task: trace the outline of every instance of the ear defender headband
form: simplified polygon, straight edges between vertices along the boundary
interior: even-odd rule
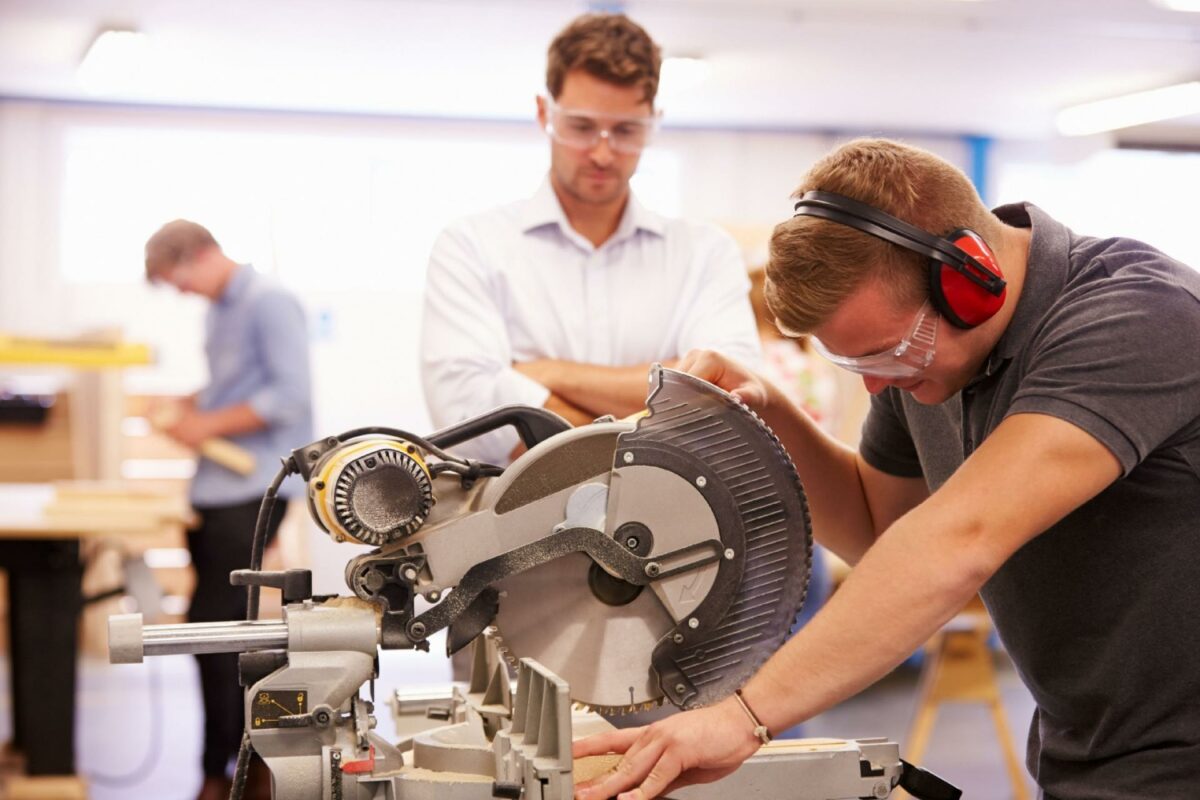
[[[936,310],[956,327],[967,329],[975,327],[989,319],[1002,307],[1006,292],[1006,284],[992,250],[977,233],[968,229],[958,229],[944,236],[936,236],[876,208],[840,194],[822,191],[808,191],[795,203],[795,215],[818,217],[853,228],[928,258],[930,300]]]

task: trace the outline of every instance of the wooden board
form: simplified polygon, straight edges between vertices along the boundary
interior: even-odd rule
[[[16,776],[9,780],[6,796],[10,800],[86,800],[87,795],[86,785],[82,779],[76,776]]]

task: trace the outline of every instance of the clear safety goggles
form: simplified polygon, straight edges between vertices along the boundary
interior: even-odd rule
[[[586,151],[596,147],[603,138],[616,153],[639,154],[649,143],[658,127],[659,114],[631,116],[614,116],[583,109],[565,109],[557,105],[552,98],[545,97],[547,117],[546,132],[555,141],[572,148]]]
[[[862,375],[883,378],[906,378],[916,376],[932,363],[935,353],[935,345],[939,316],[927,300],[918,313],[908,333],[896,346],[877,353],[856,357],[848,357],[832,353],[815,337],[810,337],[810,341],[816,351],[827,360],[844,369]]]

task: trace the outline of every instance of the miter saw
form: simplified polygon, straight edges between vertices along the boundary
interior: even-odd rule
[[[245,755],[252,746],[272,771],[275,797],[287,800],[480,800],[491,797],[569,800],[574,782],[570,738],[609,726],[604,718],[669,703],[685,710],[715,702],[733,693],[780,646],[804,598],[810,567],[811,535],[804,495],[791,461],[771,431],[737,399],[692,376],[657,366],[651,370],[647,411],[633,420],[602,419],[576,429],[543,409],[508,406],[427,437],[387,428],[358,429],[296,449],[266,492],[250,570],[233,572],[231,582],[251,588],[246,622],[143,626],[139,614],[110,620],[110,658],[127,663],[151,654],[239,652],[242,684],[247,690]],[[715,791],[812,800],[887,796],[898,783],[917,796],[956,798],[956,789],[899,760],[898,745],[884,740],[771,744],[715,788],[691,787],[673,796],[700,799]],[[476,666],[470,687],[432,709],[444,724],[396,743],[377,734],[372,702],[359,694],[378,675],[378,648],[429,648],[429,637],[445,628],[449,653],[476,641]],[[311,516],[335,539],[375,546],[347,563],[344,577],[354,597],[314,597],[308,571],[261,572],[264,523],[282,479],[296,472],[307,482]],[[511,424],[528,450],[504,469],[454,455],[456,446]],[[258,592],[264,585],[283,591],[283,620],[257,620]],[[508,665],[519,671],[514,697]]]

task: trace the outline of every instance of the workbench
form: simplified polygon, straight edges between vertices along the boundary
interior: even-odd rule
[[[9,484],[0,484],[0,567],[8,573],[9,630],[11,666],[13,746],[24,754],[28,777],[74,775],[74,740],[78,622],[82,606],[80,544],[84,539],[97,538],[158,536],[173,527],[181,533],[186,518],[181,514],[165,512],[162,504],[131,503],[124,513],[97,513],[90,524],[86,515],[47,512],[57,497],[54,484]]]

